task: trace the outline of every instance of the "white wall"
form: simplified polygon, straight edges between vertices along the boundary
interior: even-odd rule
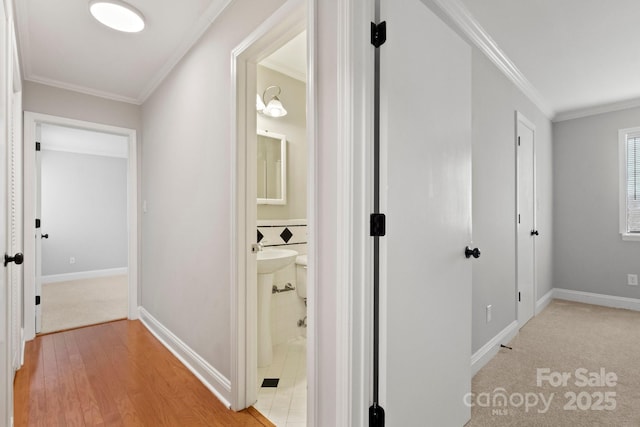
[[[142,306],[161,323],[225,377],[229,380],[231,373],[231,323],[230,313],[231,291],[231,250],[228,241],[232,231],[231,187],[234,146],[231,140],[231,51],[282,4],[282,0],[251,1],[236,0],[224,11],[142,107],[144,128],[142,198],[147,201],[147,213],[143,214],[142,241]]]
[[[258,66],[257,77],[258,94],[262,95],[267,86],[276,85],[281,86],[282,92],[279,98],[288,112],[286,116],[278,118],[272,118],[258,113],[257,120],[257,128],[286,135],[287,139],[287,205],[258,205],[257,215],[259,219],[293,219],[306,218],[307,155],[306,132],[306,87],[305,83],[263,66]]]
[[[553,129],[554,141],[554,179],[556,191],[554,201],[554,218],[556,231],[553,242],[555,259],[553,276],[555,287],[621,297],[640,298],[640,287],[627,285],[627,273],[640,274],[640,242],[622,240],[619,231],[619,202],[618,129],[640,126],[640,108],[624,110],[554,123]]]
[[[482,256],[473,263],[472,352],[476,351],[516,319],[516,294],[515,221],[516,193],[515,110],[519,111],[536,125],[537,187],[537,218],[540,235],[536,240],[537,280],[537,294],[539,299],[552,288],[552,238],[554,230],[552,222],[552,145],[551,122],[478,50],[474,49],[472,67],[472,106],[473,124],[472,133],[473,155],[473,244],[481,249]],[[493,320],[487,324],[485,311],[487,305],[492,305]]]
[[[141,110],[139,106],[123,102],[106,99],[32,82],[25,81],[23,87],[23,106],[25,111],[35,112],[86,121],[134,129],[138,131],[138,137],[140,140],[141,120]]]
[[[127,267],[128,247],[127,222],[127,159],[47,150],[43,149],[41,153],[42,163],[42,233],[48,234],[50,238],[42,240],[42,276]],[[74,257],[75,263],[70,265],[70,257]]]

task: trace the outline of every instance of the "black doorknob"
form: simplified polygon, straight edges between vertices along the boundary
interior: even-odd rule
[[[465,254],[466,258],[470,258],[472,256],[475,258],[479,258],[481,254],[480,250],[477,248],[472,249],[467,246],[465,249]]]
[[[42,234],[41,237],[43,239],[48,239],[49,236],[48,233],[46,234]]]
[[[15,256],[11,257],[9,255],[5,254],[4,259],[4,266],[6,267],[9,262],[15,262],[15,264],[19,265],[23,263],[24,259],[24,257],[22,253],[16,253]]]
[[[535,236],[533,235],[538,236],[539,234],[540,233],[536,230],[532,230],[531,232],[531,236]]]

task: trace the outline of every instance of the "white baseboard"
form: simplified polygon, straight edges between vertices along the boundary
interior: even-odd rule
[[[472,377],[497,354],[500,344],[509,342],[518,332],[518,324],[517,320],[516,319],[471,356],[471,363]]]
[[[127,266],[122,268],[118,268],[98,270],[70,273],[42,276],[41,281],[42,284],[87,279],[112,276],[123,275],[129,274]]]
[[[143,308],[139,307],[140,320],[147,329],[207,387],[227,408],[231,407],[230,401],[231,391],[231,387],[230,380],[225,377],[163,325]]]
[[[25,350],[26,342],[24,332],[24,328],[21,328],[20,335],[21,350],[20,353],[20,366],[21,368],[24,364]]]
[[[535,313],[536,317],[539,314],[547,307],[554,297],[554,289],[551,289],[543,296],[536,302]]]
[[[620,308],[638,311],[640,311],[640,299],[614,296],[580,291],[570,290],[558,288],[554,288],[553,293],[553,298],[558,299],[584,303],[616,308]]]

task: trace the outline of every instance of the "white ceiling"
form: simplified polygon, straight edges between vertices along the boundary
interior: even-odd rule
[[[557,114],[569,111],[640,98],[640,38],[637,25],[640,21],[640,0],[617,0],[611,1],[591,0],[461,0],[484,29],[538,91],[550,109]]]
[[[217,16],[231,0],[126,0],[133,6],[142,12],[146,21],[146,30],[135,34],[117,32],[98,23],[89,13],[88,0],[18,0],[16,4],[18,38],[24,79],[133,103],[142,103]]]
[[[640,98],[640,38],[637,34],[637,24],[640,20],[640,0],[439,0],[440,3],[464,6],[533,87],[531,93],[537,92],[550,115],[605,104],[628,101],[635,104]],[[19,42],[24,79],[138,104],[143,102],[231,0],[127,0],[146,16],[147,26],[143,32],[136,34],[119,33],[103,26],[90,17],[87,0],[20,0],[16,2]],[[299,49],[305,46],[301,36],[269,58],[263,64],[303,80],[305,67]]]
[[[280,72],[293,78],[301,81],[306,82],[306,73],[307,69],[306,62],[306,30],[305,30],[262,61],[259,63],[262,65],[273,70]]]

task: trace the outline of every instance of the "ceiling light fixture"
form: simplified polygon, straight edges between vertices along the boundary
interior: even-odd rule
[[[142,13],[130,5],[120,0],[91,0],[89,3],[89,9],[94,18],[103,24],[118,31],[133,33],[142,31],[145,27],[145,22]]]
[[[278,97],[281,92],[281,87],[273,85],[275,86],[269,86],[263,93],[262,100],[262,104],[267,106],[260,110],[260,105],[259,101],[257,104],[258,111],[265,115],[276,118],[281,117],[287,115],[287,111],[282,104]],[[277,90],[274,95],[270,96],[269,102],[267,99],[267,94],[272,88]]]

